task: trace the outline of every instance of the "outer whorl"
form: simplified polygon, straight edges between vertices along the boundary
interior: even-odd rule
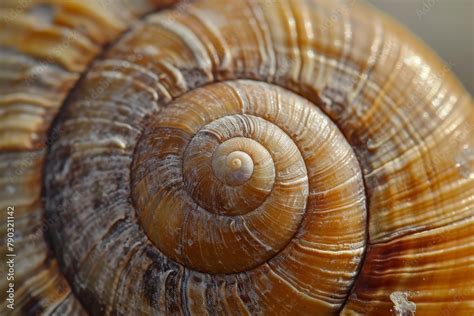
[[[300,0],[248,1],[199,0],[151,12],[173,1],[134,1],[114,5],[110,10],[93,1],[65,2],[51,0],[26,4],[16,20],[0,22],[0,123],[0,205],[16,207],[16,312],[55,314],[209,314],[262,315],[384,314],[463,315],[474,313],[474,194],[474,106],[470,96],[437,58],[411,35],[382,14],[351,1]],[[69,29],[75,34],[68,46],[56,54],[53,48],[63,42]],[[42,76],[30,75],[43,64]],[[0,286],[4,294],[8,286],[2,278]]]

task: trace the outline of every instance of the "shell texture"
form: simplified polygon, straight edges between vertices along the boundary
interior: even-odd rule
[[[15,234],[13,251],[7,244],[0,244],[2,258],[15,252],[15,310],[8,309],[8,279],[0,279],[1,310],[15,314],[78,315],[336,315],[469,315],[474,313],[474,111],[473,99],[433,52],[388,17],[355,1],[304,0],[253,0],[239,1],[199,0],[171,5],[173,1],[4,1],[0,6],[0,197],[2,223],[8,223],[6,208],[14,208]],[[5,276],[10,268],[2,263],[0,273]],[[9,230],[3,224],[0,231],[7,239]]]

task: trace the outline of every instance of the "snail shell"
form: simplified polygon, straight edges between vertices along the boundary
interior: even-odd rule
[[[15,232],[14,250],[2,243],[2,255],[15,254],[15,314],[266,314],[270,315],[377,314],[465,315],[474,313],[474,226],[474,109],[471,97],[446,69],[440,60],[408,32],[380,13],[357,3],[316,0],[242,1],[201,0],[150,13],[172,1],[115,2],[106,8],[101,1],[50,1],[6,2],[0,12],[0,203],[3,209],[14,208]],[[0,279],[1,293],[7,293],[9,281]],[[1,265],[2,276],[10,271],[8,265]],[[11,312],[5,299],[1,310]],[[2,223],[11,216],[2,211]],[[2,227],[2,234],[8,237],[9,229]]]

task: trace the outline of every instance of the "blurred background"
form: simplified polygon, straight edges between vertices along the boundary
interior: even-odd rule
[[[365,0],[390,15],[410,29],[415,34],[426,42],[432,49],[436,51],[460,80],[469,92],[474,96],[474,0]]]

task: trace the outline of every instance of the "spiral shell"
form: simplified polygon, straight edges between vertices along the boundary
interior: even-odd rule
[[[92,1],[64,2],[50,0],[27,5],[19,18],[0,31],[0,63],[10,76],[0,76],[0,137],[0,205],[15,207],[16,251],[16,310],[21,313],[70,314],[226,314],[245,315],[404,314],[408,313],[462,315],[474,313],[474,292],[470,275],[474,275],[474,154],[474,109],[471,97],[444,67],[437,57],[399,26],[377,11],[355,3],[318,0],[239,1],[197,0],[137,18],[171,1],[119,3],[110,11]],[[57,54],[47,46],[63,41],[66,28],[77,32],[66,49]],[[45,62],[42,77],[24,75]],[[39,42],[22,41],[33,31]],[[9,285],[1,279],[0,286],[4,294]],[[113,43],[98,56],[104,44]]]

